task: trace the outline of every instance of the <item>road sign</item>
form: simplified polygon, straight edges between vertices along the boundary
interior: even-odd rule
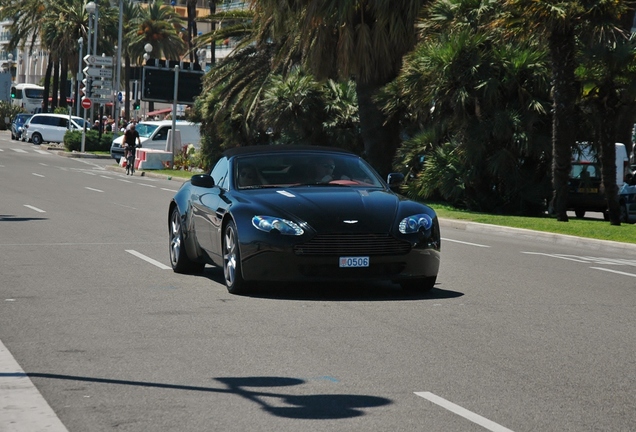
[[[96,97],[99,96],[112,96],[112,89],[98,88],[93,88],[91,94],[91,95]]]
[[[122,92],[120,92],[117,94],[117,98],[119,102],[122,102],[123,100],[123,96]]]
[[[108,103],[112,102],[112,98],[96,97],[91,98],[91,99],[94,103],[101,104]]]
[[[87,98],[83,98],[81,102],[81,106],[85,109],[90,109],[92,105],[92,103],[91,99]]]
[[[112,86],[112,80],[104,79],[93,79],[91,84],[92,84],[93,87],[98,86],[104,87],[108,87]]]
[[[112,69],[97,67],[85,67],[83,70],[85,76],[89,77],[93,77],[112,78],[113,74],[113,73]]]
[[[113,57],[111,56],[101,56],[85,55],[84,60],[88,65],[101,66],[113,66]]]

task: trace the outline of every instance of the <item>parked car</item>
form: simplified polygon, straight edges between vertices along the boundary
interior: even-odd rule
[[[406,289],[424,292],[434,288],[440,263],[440,233],[438,219],[433,209],[421,203],[409,200],[395,193],[363,159],[346,151],[323,146],[248,146],[227,150],[208,174],[195,175],[181,187],[169,204],[168,215],[170,258],[173,270],[178,273],[199,273],[207,263],[224,268],[225,285],[230,293],[243,293],[254,288],[257,281],[305,281],[390,280],[400,284]],[[401,173],[389,174],[388,183],[395,185],[405,179]]]
[[[143,121],[136,124],[136,129],[140,136],[140,140],[143,148],[159,150],[165,150],[168,136],[168,131],[172,129],[172,120],[164,120],[162,121]],[[181,145],[193,144],[197,149],[200,145],[200,124],[181,120],[177,120],[175,124],[178,131],[180,131]],[[121,135],[113,140],[110,151],[111,157],[119,163],[124,154],[123,141],[125,136]]]
[[[26,140],[36,145],[40,145],[44,142],[63,142],[65,133],[69,130],[75,130],[82,129],[85,121],[80,117],[49,113],[39,113],[33,115],[25,124]]]
[[[27,121],[34,114],[17,114],[13,119],[11,126],[11,140],[22,140],[22,134],[24,129],[24,125]]]
[[[577,218],[583,218],[586,211],[603,212],[605,220],[609,220],[609,215],[605,191],[602,184],[601,165],[593,147],[587,143],[579,143],[578,148],[573,154],[568,186],[568,210],[573,210]],[[630,170],[629,161],[625,145],[621,143],[615,143],[616,184],[620,191]]]

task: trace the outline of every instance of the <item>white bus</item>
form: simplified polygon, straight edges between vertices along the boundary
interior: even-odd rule
[[[22,107],[27,113],[36,113],[41,111],[43,102],[44,92],[44,87],[33,84],[23,83],[11,85],[11,95],[12,105]]]

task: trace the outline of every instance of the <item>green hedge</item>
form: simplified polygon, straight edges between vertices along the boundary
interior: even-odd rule
[[[89,130],[86,132],[85,145],[85,151],[89,152],[96,151],[109,151],[114,137],[113,133],[103,133],[100,141],[98,131],[93,130]],[[81,147],[82,131],[67,131],[64,137],[64,146],[69,151],[81,151]]]

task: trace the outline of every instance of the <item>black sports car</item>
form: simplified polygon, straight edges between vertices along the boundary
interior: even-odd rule
[[[196,175],[183,185],[171,201],[168,210],[170,254],[173,271],[181,273],[201,272],[206,263],[223,267],[226,285],[229,293],[243,293],[254,287],[256,281],[296,281],[389,280],[400,283],[403,288],[424,292],[432,289],[436,281],[440,262],[440,231],[436,213],[429,207],[396,194],[363,159],[354,154],[339,149],[310,146],[256,146],[236,148],[226,151],[209,174]],[[404,178],[400,173],[388,175],[389,183],[399,184]]]

